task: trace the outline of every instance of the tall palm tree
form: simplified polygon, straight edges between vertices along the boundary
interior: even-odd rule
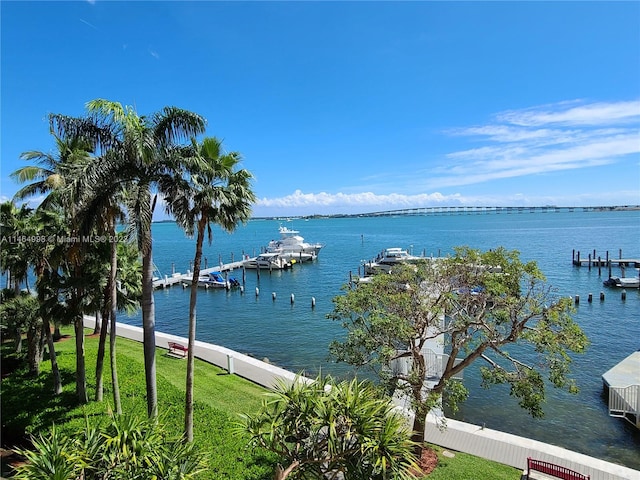
[[[198,280],[200,274],[203,242],[206,234],[210,245],[212,241],[212,224],[217,224],[227,231],[233,231],[239,222],[245,222],[250,218],[251,206],[256,197],[250,187],[251,174],[246,170],[234,171],[242,158],[238,152],[223,153],[221,141],[212,137],[207,137],[199,144],[192,138],[192,146],[181,150],[175,170],[180,172],[180,164],[184,169],[184,175],[179,179],[162,176],[158,186],[166,195],[168,211],[174,215],[178,223],[190,237],[196,232],[196,249],[193,263],[194,267],[190,295],[188,344],[185,409],[185,439],[189,442],[193,441],[193,395],[194,373],[194,347],[196,332],[196,311]]]
[[[168,150],[181,140],[203,133],[205,126],[204,118],[192,112],[173,107],[166,107],[150,116],[141,116],[131,107],[103,99],[97,99],[87,103],[88,117],[81,119],[54,115],[51,122],[53,130],[60,134],[77,135],[89,139],[109,154],[103,156],[104,162],[99,169],[94,169],[90,181],[96,185],[108,185],[107,190],[115,194],[125,184],[130,191],[127,210],[129,221],[133,224],[143,261],[142,284],[142,308],[143,340],[148,416],[157,416],[157,397],[155,355],[155,312],[153,294],[153,273],[151,221],[156,198],[153,191],[160,175],[169,173],[166,159]]]

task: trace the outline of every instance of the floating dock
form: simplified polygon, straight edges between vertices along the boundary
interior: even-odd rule
[[[603,384],[603,388],[608,397],[608,406],[610,416],[623,418],[633,424],[636,428],[640,429],[640,349],[630,355],[615,366],[602,375]]]

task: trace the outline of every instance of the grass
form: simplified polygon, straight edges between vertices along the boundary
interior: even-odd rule
[[[270,454],[246,448],[247,438],[233,433],[233,426],[241,413],[253,412],[259,407],[265,389],[235,375],[229,375],[220,368],[196,359],[195,370],[194,441],[207,454],[208,470],[198,478],[204,479],[271,480],[276,459]],[[47,359],[42,363],[40,376],[30,377],[25,370],[18,369],[2,380],[2,432],[3,446],[16,445],[31,434],[46,431],[54,423],[64,431],[74,432],[83,427],[87,418],[98,423],[112,407],[112,393],[110,387],[110,371],[107,357],[104,376],[104,401],[78,405],[75,392],[75,348],[73,337],[56,343],[57,357],[63,380],[63,394],[53,397],[50,363]],[[173,434],[180,435],[183,429],[186,362],[166,355],[166,351],[158,348],[156,359],[158,395],[158,406],[161,420]],[[123,411],[146,417],[145,383],[142,344],[119,337],[117,344],[118,371]],[[454,458],[444,457],[439,447],[434,447],[441,461],[428,480],[455,480],[485,478],[500,480],[521,478],[517,469],[457,452]],[[85,349],[89,398],[93,400],[95,393],[95,366],[98,338],[93,336],[87,336]],[[10,343],[1,345],[2,361],[5,365],[13,360]]]

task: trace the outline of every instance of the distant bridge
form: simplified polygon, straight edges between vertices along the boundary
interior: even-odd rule
[[[330,215],[334,217],[371,217],[404,216],[447,215],[470,215],[493,214],[508,214],[541,213],[580,212],[599,212],[622,211],[640,210],[640,205],[632,205],[630,206],[590,206],[574,207],[552,206],[539,206],[535,207],[513,206],[509,207],[499,206],[456,206],[426,207],[399,209],[366,213]]]

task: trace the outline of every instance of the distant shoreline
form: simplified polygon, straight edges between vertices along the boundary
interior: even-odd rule
[[[251,220],[272,220],[285,221],[301,219],[347,218],[372,217],[401,216],[453,215],[470,214],[530,213],[567,212],[602,212],[625,211],[640,211],[640,205],[596,206],[575,206],[571,207],[563,206],[549,205],[545,206],[504,206],[482,207],[466,206],[419,207],[382,211],[347,214],[322,214],[283,216],[262,216],[252,217]],[[175,220],[166,219],[152,222],[155,223],[175,223]]]

